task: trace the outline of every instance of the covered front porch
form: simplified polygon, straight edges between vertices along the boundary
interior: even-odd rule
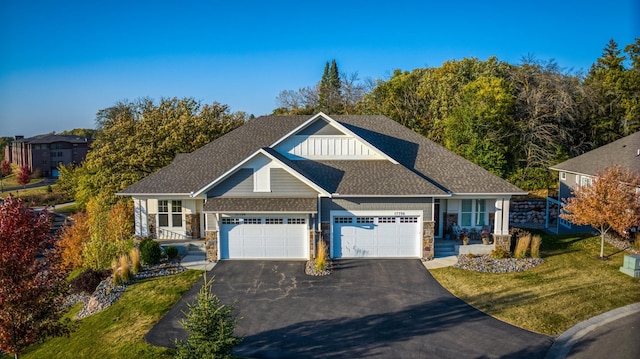
[[[478,255],[489,254],[498,246],[508,249],[510,245],[509,222],[510,197],[488,198],[479,198],[454,198],[441,201],[442,208],[439,212],[441,223],[439,224],[441,232],[435,236],[434,245],[434,258],[442,258],[468,254]]]

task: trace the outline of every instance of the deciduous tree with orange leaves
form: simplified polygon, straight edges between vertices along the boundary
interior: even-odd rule
[[[604,259],[604,247],[605,235],[612,229],[626,238],[629,234],[629,229],[640,224],[640,178],[640,174],[634,174],[627,169],[617,166],[612,166],[598,173],[591,184],[579,187],[574,192],[574,196],[565,201],[564,212],[560,217],[578,225],[590,225],[600,233],[601,239],[600,257]]]

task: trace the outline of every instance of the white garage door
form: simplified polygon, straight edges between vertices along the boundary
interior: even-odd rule
[[[333,216],[333,258],[341,258],[369,257],[376,258],[405,257],[420,257],[420,216]]]
[[[223,217],[221,221],[220,232],[221,259],[308,259],[307,242],[307,225],[306,218],[266,217],[239,218],[233,217]]]

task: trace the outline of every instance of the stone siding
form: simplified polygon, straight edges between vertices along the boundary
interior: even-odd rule
[[[200,238],[200,214],[185,214],[186,226],[186,234],[187,238],[196,239]]]
[[[157,238],[156,221],[156,214],[148,214],[148,236],[151,238],[155,239]]]
[[[424,221],[423,224],[422,252],[422,260],[430,260],[434,258],[434,228],[435,222],[431,221]]]
[[[206,239],[206,260],[213,262],[217,262],[219,258],[218,255],[218,231],[205,231]]]
[[[501,248],[507,251],[511,251],[511,235],[494,235],[493,238],[494,236],[495,247],[496,249]]]

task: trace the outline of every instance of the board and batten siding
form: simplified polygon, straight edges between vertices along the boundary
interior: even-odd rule
[[[330,222],[330,212],[336,210],[359,211],[393,211],[420,210],[424,213],[422,219],[426,221],[432,220],[433,198],[340,198],[322,198],[321,207],[321,222]]]
[[[239,170],[223,181],[207,193],[207,197],[292,197],[296,198],[303,197],[317,197],[316,191],[283,169],[279,168],[270,168],[270,192],[254,192],[254,186],[253,169],[247,168],[239,169]]]

